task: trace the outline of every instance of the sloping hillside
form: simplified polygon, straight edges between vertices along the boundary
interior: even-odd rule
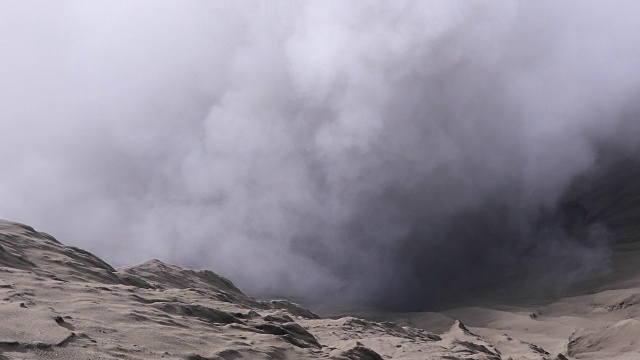
[[[115,269],[88,252],[63,245],[51,236],[20,224],[0,220],[0,315],[3,322],[0,328],[0,359],[216,359],[424,359],[551,359],[556,358],[539,347],[520,341],[504,345],[479,336],[458,322],[452,322],[450,329],[438,335],[416,327],[402,326],[395,323],[367,321],[351,317],[323,319],[306,309],[285,300],[261,301],[245,295],[228,280],[209,271],[194,271],[152,260],[140,265]]]

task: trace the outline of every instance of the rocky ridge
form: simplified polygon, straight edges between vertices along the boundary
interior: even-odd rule
[[[324,319],[298,305],[285,300],[261,301],[244,294],[230,281],[207,270],[195,271],[153,260],[141,264],[116,269],[84,250],[63,245],[51,236],[25,225],[0,220],[0,315],[4,322],[0,330],[0,359],[184,359],[188,360],[267,359],[460,359],[494,360],[505,359],[556,359],[538,346],[516,340],[507,346],[508,341],[494,341],[478,336],[459,322],[454,323],[449,330],[439,335],[417,328],[389,322],[368,321],[351,317]],[[578,344],[589,334],[576,334],[573,343]]]

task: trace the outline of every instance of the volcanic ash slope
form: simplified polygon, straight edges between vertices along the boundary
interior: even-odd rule
[[[260,301],[245,295],[228,280],[209,271],[194,271],[152,260],[140,265],[115,269],[90,253],[77,248],[64,246],[51,236],[24,225],[0,220],[0,359],[240,359],[488,359],[556,359],[540,347],[515,339],[498,341],[480,337],[458,322],[453,323],[450,329],[439,335],[389,322],[373,322],[350,317],[323,319],[298,305],[282,300]],[[570,349],[582,349],[590,343],[597,333],[574,333]],[[605,331],[613,337],[627,330],[637,331],[636,322],[619,324]]]

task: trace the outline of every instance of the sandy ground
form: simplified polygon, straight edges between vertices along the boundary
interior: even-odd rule
[[[398,325],[419,328],[438,334],[448,331],[456,321],[462,321],[470,331],[491,344],[502,354],[502,359],[547,359],[552,354],[560,354],[568,359],[640,359],[640,266],[640,242],[615,245],[611,273],[604,277],[581,285],[584,294],[551,299],[542,298],[526,302],[521,299],[512,300],[509,305],[500,302],[505,300],[499,296],[492,298],[490,293],[466,302],[478,304],[474,306],[463,306],[438,312],[393,313],[370,309],[324,309],[319,311],[320,315],[332,317],[348,314],[376,321],[392,321]],[[543,350],[538,357],[527,355],[520,350],[523,344]]]
[[[52,237],[20,224],[0,220],[0,359],[375,359],[640,359],[640,286],[633,274],[635,248],[623,250],[615,272],[620,280],[619,289],[605,289],[586,295],[565,298],[535,306],[502,306],[466,307],[435,313],[388,314],[372,311],[359,311],[366,320],[350,316],[323,318],[293,303],[284,300],[260,301],[245,295],[228,280],[209,271],[194,271],[152,260],[139,265],[115,269],[88,252],[63,245]]]

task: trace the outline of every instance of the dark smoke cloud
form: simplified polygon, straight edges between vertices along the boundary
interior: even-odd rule
[[[551,266],[564,284],[607,269],[607,232],[597,227],[577,239],[557,223],[541,220],[553,213],[575,177],[597,165],[596,144],[611,144],[633,153],[639,124],[631,110],[640,88],[639,5],[632,1],[520,1],[402,1],[390,2],[330,1],[144,2],[23,1],[0,4],[1,79],[0,131],[3,160],[0,182],[0,217],[27,222],[72,244],[84,247],[118,266],[157,257],[186,266],[211,268],[233,279],[252,293],[273,293],[323,300],[328,293],[335,300],[403,308],[421,308],[481,284],[516,266],[534,272]]]

